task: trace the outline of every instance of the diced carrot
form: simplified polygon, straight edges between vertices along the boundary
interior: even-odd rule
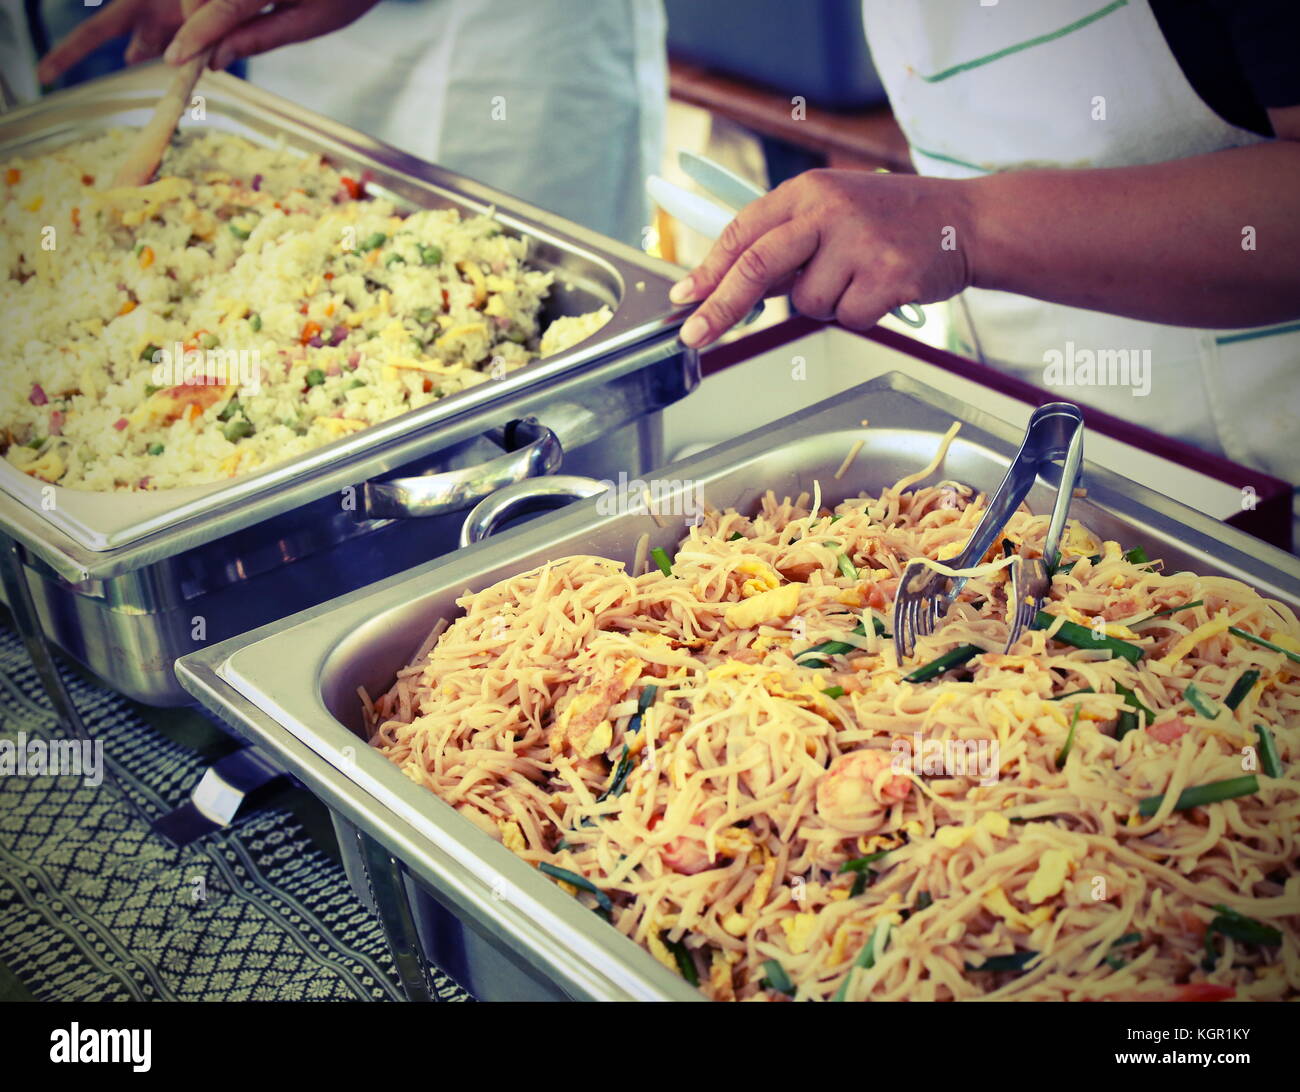
[[[332,301],[325,307],[324,312],[327,317],[334,315],[335,305]]]
[[[90,186],[94,184],[95,180],[95,176],[90,174],[83,174],[81,177],[82,184],[86,186]]]
[[[332,272],[327,272],[323,274],[323,279],[327,281],[333,281],[335,274]]]
[[[315,337],[321,333],[322,328],[320,324],[314,321],[308,321],[303,327],[299,339],[300,344],[305,345]]]
[[[71,221],[75,229],[80,227],[80,212],[79,207],[73,207],[71,211]]]
[[[21,170],[14,168],[8,168],[5,173],[5,182],[11,185],[15,184],[21,179]]]
[[[424,393],[431,393],[433,388],[433,383],[431,379],[425,378],[422,384],[422,389]]]
[[[186,407],[184,414],[184,418],[187,422],[191,422],[197,418],[203,412],[199,406],[195,404],[191,404]]]
[[[360,200],[363,194],[363,188],[360,182],[347,176],[341,176],[341,183],[351,199],[356,200]]]
[[[139,257],[139,266],[144,269],[150,268],[154,264],[155,258],[155,254],[152,248],[146,245],[141,251]]]
[[[120,306],[118,313],[119,316],[128,314],[136,308],[137,304],[135,300],[128,299]]]

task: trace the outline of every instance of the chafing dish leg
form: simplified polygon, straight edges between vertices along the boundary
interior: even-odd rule
[[[369,884],[371,895],[405,994],[410,1001],[433,1001],[435,996],[427,974],[427,965],[420,942],[414,917],[406,891],[402,866],[379,842],[354,828]]]
[[[177,846],[186,845],[213,831],[228,826],[252,794],[284,776],[283,772],[252,747],[247,746],[217,761],[207,769],[185,804],[156,820],[152,826],[153,830]]]
[[[82,741],[90,738],[75,706],[68,694],[38,616],[26,577],[26,570],[18,543],[0,532],[0,578],[15,623],[60,724],[67,731]]]

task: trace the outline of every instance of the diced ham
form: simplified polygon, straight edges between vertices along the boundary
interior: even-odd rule
[[[49,434],[53,436],[61,436],[63,427],[65,420],[65,413],[59,410],[51,411],[49,422]]]
[[[1167,744],[1175,742],[1190,730],[1190,726],[1185,723],[1179,716],[1168,720],[1149,725],[1146,730],[1150,736],[1159,742]]]
[[[128,419],[124,417],[118,419],[114,424],[114,430],[121,431],[127,428],[128,424]]]

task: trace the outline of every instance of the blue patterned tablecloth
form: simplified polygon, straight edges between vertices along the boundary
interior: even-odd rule
[[[256,812],[182,849],[151,833],[150,823],[184,801],[204,770],[202,758],[154,729],[122,697],[73,677],[68,688],[92,736],[104,743],[104,762],[114,776],[93,787],[77,776],[0,775],[0,962],[40,1000],[393,1000],[401,997],[381,928],[356,897],[338,864],[315,847],[298,821],[286,809]],[[62,736],[24,650],[13,631],[0,627],[0,739],[52,739]],[[453,981],[443,978],[435,982],[440,1000],[467,999]]]

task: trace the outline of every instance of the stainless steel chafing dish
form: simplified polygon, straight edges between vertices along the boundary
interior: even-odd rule
[[[178,655],[385,576],[454,548],[457,521],[442,513],[465,507],[504,483],[559,468],[600,474],[642,471],[660,461],[660,411],[698,383],[698,360],[675,336],[685,311],[667,303],[674,268],[464,177],[439,169],[225,74],[206,74],[199,86],[208,125],[326,157],[342,169],[365,174],[371,191],[390,197],[401,207],[454,207],[470,214],[493,209],[503,227],[531,241],[531,265],[557,275],[543,319],[612,307],[614,317],[602,330],[574,348],[257,473],[206,486],[139,494],[81,492],[45,486],[0,460],[0,529],[20,545],[37,611],[49,637],[124,693],[158,705],[188,701],[171,671]],[[0,119],[0,156],[35,153],[116,126],[142,124],[169,79],[169,70],[157,65],[120,73],[11,112]]]
[[[433,563],[184,659],[177,668],[180,679],[203,703],[285,765],[332,809],[354,884],[379,910],[412,996],[421,995],[423,965],[435,962],[479,997],[698,998],[693,989],[427,790],[415,784],[357,737],[362,721],[357,686],[376,694],[387,688],[438,617],[456,617],[455,597],[553,559],[580,552],[631,560],[639,536],[670,549],[684,533],[681,519],[657,521],[643,511],[601,516],[600,498],[592,498]],[[1021,431],[893,372],[862,387],[654,474],[663,512],[673,510],[673,497],[701,487],[711,505],[751,511],[765,490],[792,496],[820,482],[825,504],[879,489],[926,464],[953,418],[965,423],[933,480],[956,479],[987,491],[999,483]],[[1086,497],[1075,500],[1071,514],[1104,536],[1143,547],[1175,569],[1227,575],[1250,583],[1265,594],[1300,606],[1300,560],[1091,464],[1085,464]],[[1047,510],[1058,474],[1040,480],[1028,501],[1037,512]],[[865,442],[842,481],[833,476],[854,440]],[[481,511],[470,527],[491,523]],[[866,417],[884,427],[859,428]]]

